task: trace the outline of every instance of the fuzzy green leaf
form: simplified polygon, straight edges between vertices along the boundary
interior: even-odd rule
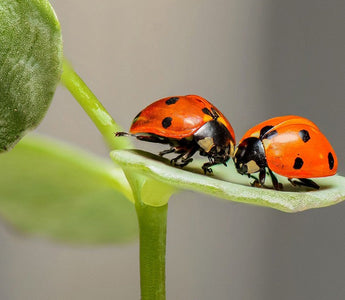
[[[149,153],[137,150],[116,150],[111,152],[111,156],[113,160],[124,168],[129,170],[138,172],[158,182],[171,185],[177,189],[183,190],[184,189],[193,190],[228,200],[256,205],[269,207],[287,212],[296,212],[314,208],[329,206],[345,200],[345,177],[337,175],[330,177],[314,179],[321,186],[320,190],[312,190],[305,188],[292,186],[285,178],[278,176],[279,181],[284,184],[284,191],[276,191],[269,187],[270,181],[268,177],[267,182],[267,188],[255,188],[250,186],[250,181],[246,176],[242,176],[236,172],[232,162],[229,162],[227,167],[220,165],[213,167],[213,174],[207,176],[202,174],[201,165],[201,161],[194,163],[183,169],[170,166],[168,160]]]
[[[62,42],[60,25],[53,10],[48,1],[44,0],[0,0],[0,7],[0,152],[6,151],[14,146],[27,131],[36,127],[44,116],[48,108],[60,78],[62,67]]]
[[[137,236],[137,221],[134,204],[127,200],[133,198],[129,185],[121,169],[115,167],[111,161],[105,161],[91,155],[49,139],[26,137],[10,152],[0,156],[0,216],[22,232],[72,243],[92,244],[125,242],[131,240]]]

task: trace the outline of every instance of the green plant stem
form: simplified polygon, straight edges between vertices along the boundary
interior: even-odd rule
[[[140,249],[140,267],[141,289],[141,300],[162,300],[166,299],[165,292],[165,266],[166,244],[166,229],[168,204],[158,207],[148,206],[141,202],[135,204],[139,223]]]
[[[73,69],[70,63],[64,58],[63,68],[63,72],[61,78],[62,83],[70,92],[82,107],[91,119],[103,136],[106,142],[111,150],[118,149],[123,149],[130,148],[130,144],[127,138],[115,138],[113,134],[117,131],[121,131],[121,127],[116,124],[116,123],[103,106],[92,92],[78,75]]]
[[[140,266],[141,288],[141,300],[162,300],[166,299],[165,292],[165,264],[166,242],[166,233],[167,211],[168,205],[157,207],[146,205],[140,200],[141,196],[136,200],[136,210],[138,218],[140,237]],[[130,148],[130,141],[126,138],[115,138],[114,133],[121,130],[100,102],[83,81],[76,73],[68,62],[64,60],[61,82],[67,88],[89,116],[103,136],[108,145],[111,150]],[[135,194],[140,195],[143,182],[138,186],[132,187]],[[130,172],[132,180],[136,181],[141,179],[134,172]]]

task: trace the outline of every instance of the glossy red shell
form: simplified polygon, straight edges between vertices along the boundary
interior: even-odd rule
[[[213,105],[205,99],[196,95],[188,95],[186,96],[181,96],[167,97],[159,100],[151,104],[141,111],[133,121],[130,130],[131,134],[146,133],[153,134],[169,138],[180,139],[190,137],[207,122],[212,120],[213,118],[202,110],[204,109],[215,110],[219,116],[217,120],[225,126],[231,135],[235,144],[235,135],[232,126],[222,113]]]
[[[284,116],[267,120],[255,126],[246,133],[242,139],[243,140],[249,137],[256,137],[261,139],[264,146],[267,163],[268,167],[275,173],[291,178],[301,178],[324,177],[333,175],[337,172],[338,163],[336,155],[331,145],[327,139],[315,124],[309,120],[305,118],[297,116]],[[267,126],[273,127],[260,137],[261,129]]]

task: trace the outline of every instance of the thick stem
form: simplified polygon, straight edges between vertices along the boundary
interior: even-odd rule
[[[61,77],[61,81],[63,85],[67,88],[82,107],[91,119],[103,136],[108,145],[111,150],[118,149],[125,149],[130,147],[130,144],[127,138],[123,137],[119,138],[114,138],[114,133],[117,131],[122,131],[120,127],[115,122],[103,106],[92,92],[78,75],[73,69],[71,65],[64,59],[63,72]]]
[[[141,300],[162,300],[166,299],[165,292],[165,266],[166,244],[166,235],[167,213],[168,205],[166,205],[159,207],[148,206],[141,202],[136,204],[136,209],[138,217],[140,234],[140,267],[141,289]]]

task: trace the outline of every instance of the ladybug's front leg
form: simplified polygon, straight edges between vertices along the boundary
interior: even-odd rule
[[[248,174],[248,177],[254,179],[254,181],[250,183],[251,186],[256,187],[262,187],[264,185],[265,181],[266,173],[265,168],[264,168],[259,171],[259,179],[254,176],[250,174]]]
[[[217,157],[208,155],[208,158],[209,162],[203,164],[202,169],[203,169],[205,174],[210,173],[210,174],[214,172],[213,171],[210,167],[211,167],[218,164],[224,164],[222,165],[227,166],[226,162],[223,157]],[[207,153],[200,152],[200,155],[205,156],[206,154]]]
[[[266,176],[266,168],[264,168],[259,171],[259,179],[251,175],[248,175],[249,177],[254,179],[254,180],[251,184],[251,186],[258,187],[263,187],[265,182]],[[271,177],[272,183],[275,190],[281,190],[283,189],[283,185],[280,183],[278,181],[276,177],[273,173],[268,167],[268,173]]]
[[[260,183],[259,182],[258,178],[257,178],[254,176],[250,174],[246,174],[249,176],[247,177],[255,180],[249,184],[253,187],[261,187]]]
[[[210,173],[211,175],[213,172],[213,171],[210,167],[214,165],[213,163],[209,162],[208,163],[204,163],[202,167],[202,168],[204,172],[204,174]]]
[[[259,175],[259,179],[254,176],[250,174],[248,174],[248,177],[254,179],[254,181],[250,183],[250,185],[256,187],[260,187],[264,186],[266,177],[266,171],[264,167],[262,170],[261,168]]]
[[[279,183],[277,178],[269,168],[268,169],[269,173],[271,177],[272,183],[275,190],[283,190],[283,185],[280,183]]]
[[[222,162],[223,161],[217,160],[212,156],[208,156],[208,158],[209,162],[203,164],[202,168],[204,172],[204,174],[210,173],[211,175],[213,172],[213,171],[210,167],[215,165],[217,164],[224,163]]]

